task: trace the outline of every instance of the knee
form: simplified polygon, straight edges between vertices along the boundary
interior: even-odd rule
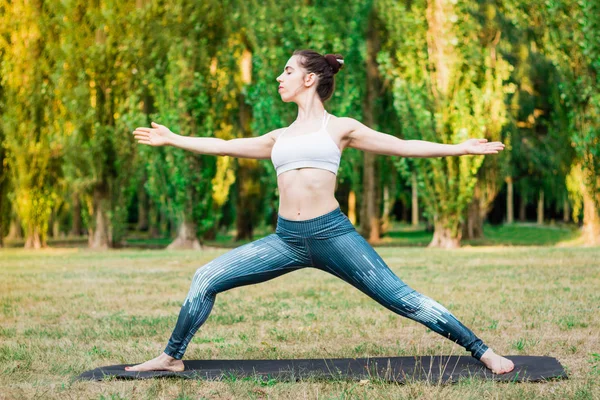
[[[191,295],[193,292],[193,297],[204,297],[217,294],[217,290],[216,289],[218,285],[218,275],[212,270],[208,264],[197,269],[194,275],[191,289],[189,290]]]

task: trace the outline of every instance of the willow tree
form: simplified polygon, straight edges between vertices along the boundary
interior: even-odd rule
[[[504,46],[503,50],[513,66],[509,83],[510,90],[507,96],[507,102],[509,110],[509,122],[505,128],[510,134],[510,145],[506,152],[511,158],[506,179],[507,183],[507,208],[513,209],[514,200],[511,195],[515,191],[520,200],[519,209],[519,218],[525,220],[525,206],[533,200],[538,199],[538,221],[543,221],[543,209],[552,203],[567,209],[565,177],[568,173],[573,156],[573,149],[564,143],[569,143],[568,112],[561,99],[560,86],[556,83],[561,80],[560,73],[545,53],[540,45],[540,39],[548,29],[547,19],[539,16],[524,19],[520,9],[515,9],[516,2],[506,1],[501,3],[500,9],[504,19],[504,28],[509,46]],[[510,212],[506,220],[512,222],[513,212]]]
[[[12,208],[10,203],[8,194],[11,192],[10,181],[10,173],[8,167],[6,148],[4,146],[4,132],[1,125],[0,128],[0,247],[3,247],[3,239],[9,232],[9,227],[11,223],[11,214]],[[2,86],[0,86],[0,115],[3,115],[3,93]],[[2,53],[0,53],[0,64],[2,61]]]
[[[215,1],[209,2],[176,1],[161,20],[165,25],[175,21],[179,22],[163,32],[168,40],[163,59],[164,71],[158,74],[152,72],[153,67],[149,65],[143,68],[143,75],[154,75],[148,79],[148,90],[153,100],[153,111],[149,115],[151,120],[166,126],[174,132],[183,136],[214,137],[226,140],[235,137],[238,105],[240,66],[244,46],[229,29],[230,15],[224,12],[227,6]],[[217,157],[210,155],[200,155],[172,147],[158,148],[146,148],[138,147],[138,153],[146,164],[148,179],[146,186],[151,198],[163,209],[173,223],[177,235],[168,248],[202,248],[200,238],[213,238],[232,184],[235,177],[233,173],[233,160],[228,157]],[[149,34],[156,22],[149,18],[142,27]]]
[[[563,110],[564,116],[553,119],[551,129],[569,132],[569,141],[575,152],[575,158],[567,182],[574,204],[573,215],[576,220],[579,212],[583,210],[583,228],[585,241],[589,244],[596,244],[600,242],[600,165],[600,32],[600,5],[594,1],[578,0],[558,1],[554,0],[525,2],[506,0],[503,5],[508,16],[523,30],[529,29],[533,32],[532,38],[539,49],[556,67],[560,75],[552,84],[560,94],[552,98],[555,110]],[[540,21],[531,28],[531,20]]]
[[[380,57],[383,69],[393,82],[396,109],[402,120],[402,133],[405,139],[421,139],[450,144],[457,144],[471,137],[490,137],[497,134],[505,121],[504,82],[508,78],[509,64],[495,51],[499,33],[489,34],[474,15],[479,8],[472,9],[473,3],[432,0],[412,2],[408,4],[386,1],[379,1],[389,38]],[[426,213],[433,222],[435,231],[431,246],[450,248],[460,246],[462,216],[473,195],[477,172],[483,161],[483,155],[419,159],[415,160],[419,182],[419,191]]]
[[[462,238],[474,239],[483,237],[483,224],[493,204],[503,185],[509,170],[509,152],[505,151],[495,156],[485,158],[476,175],[477,181],[473,193],[473,197],[466,210],[463,223]],[[489,54],[490,68],[495,68],[499,58],[506,58],[505,54],[512,49],[513,43],[507,34],[505,19],[498,8],[496,2],[488,1],[478,2],[478,7],[473,7],[472,14],[481,24],[480,43],[485,44]],[[486,125],[484,136],[492,141],[501,141],[510,147],[510,134],[504,129],[508,118],[505,97],[497,94],[487,99],[483,106],[490,111],[489,120]],[[491,90],[502,90],[503,82],[496,81],[496,86]],[[510,91],[511,86],[504,87],[504,92]]]
[[[59,144],[61,129],[55,122],[54,115],[61,113],[62,105],[55,96],[55,82],[52,75],[58,59],[57,50],[59,36],[56,13],[56,2],[26,1],[17,0],[5,4],[0,15],[0,51],[3,56],[0,74],[2,80],[4,107],[0,123],[4,134],[5,156],[11,176],[11,202],[24,228],[26,237],[25,248],[40,248],[46,246],[46,236],[52,208],[58,197],[55,186],[60,174],[60,158],[62,150]]]
[[[568,126],[576,156],[571,175],[571,191],[577,202],[583,202],[583,235],[586,243],[592,245],[600,244],[600,3],[593,1],[552,1],[542,2],[537,10],[542,12],[550,28],[544,31],[541,41],[542,47],[558,68],[563,78],[558,86],[561,92],[560,98],[568,109]]]
[[[70,187],[84,199],[86,222],[89,234],[89,246],[93,248],[107,248],[119,245],[125,233],[125,225],[127,214],[127,202],[132,193],[133,142],[130,131],[141,122],[136,109],[137,100],[133,89],[135,72],[130,52],[132,23],[131,19],[135,14],[135,5],[126,2],[70,0],[64,3],[64,18],[60,20],[63,57],[63,62],[59,70],[61,78],[59,92],[67,109],[68,121],[64,128],[65,163],[64,168]]]

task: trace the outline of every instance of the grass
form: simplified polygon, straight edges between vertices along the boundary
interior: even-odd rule
[[[567,370],[570,380],[541,383],[504,383],[466,379],[452,386],[421,382],[398,385],[375,380],[361,383],[356,381],[304,379],[296,383],[232,378],[219,381],[188,381],[173,379],[137,381],[71,382],[81,372],[105,365],[142,362],[161,353],[172,330],[195,270],[227,250],[185,251],[125,250],[95,252],[77,248],[51,249],[36,252],[19,249],[0,250],[0,398],[79,398],[102,399],[148,398],[183,398],[372,399],[421,398],[433,399],[494,398],[599,399],[600,387],[600,248],[478,246],[449,251],[418,248],[375,247],[394,272],[415,289],[442,303],[499,354],[555,356]],[[397,316],[341,280],[315,269],[303,269],[262,284],[241,287],[219,294],[210,318],[197,333],[187,351],[185,359],[239,359],[357,357],[452,354],[469,356],[463,349],[413,321]],[[516,237],[531,237],[517,232]]]
[[[462,246],[494,246],[498,245],[513,246],[535,246],[554,245],[575,240],[581,235],[576,225],[541,225],[530,223],[516,223],[501,225],[484,225],[484,235],[483,239],[467,240],[462,240]],[[398,223],[394,223],[391,230],[383,237],[380,245],[393,246],[425,246],[432,240],[433,232],[426,231],[424,226],[413,227],[409,225]]]

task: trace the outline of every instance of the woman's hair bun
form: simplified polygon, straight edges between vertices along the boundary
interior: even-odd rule
[[[332,68],[334,74],[335,74],[342,68],[344,61],[343,57],[341,55],[335,54],[326,54],[324,57]]]

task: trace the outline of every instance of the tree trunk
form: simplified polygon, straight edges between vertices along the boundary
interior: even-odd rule
[[[108,193],[100,188],[94,190],[94,204],[95,224],[88,239],[88,247],[92,249],[107,249],[111,247],[110,224],[106,212],[108,200]]]
[[[506,178],[507,188],[507,221],[506,219],[507,224],[512,224],[514,221],[514,201],[513,184],[512,177],[508,177]]]
[[[237,217],[236,221],[237,233],[235,239],[237,241],[245,239],[253,240],[253,228],[261,220],[263,194],[260,185],[262,169],[257,159],[248,159],[238,158],[238,168],[236,172],[236,187],[238,191],[236,199],[236,213]],[[238,116],[239,129],[241,133],[242,137],[253,137],[251,125],[252,119],[252,108],[247,103],[245,92],[243,90],[238,96],[239,111]],[[252,53],[246,48],[244,50],[240,59],[240,65],[241,79],[244,85],[251,85],[252,73]]]
[[[149,201],[149,212],[148,210],[149,218],[149,238],[158,238],[161,236],[160,229],[160,213],[159,209],[153,201]]]
[[[525,222],[526,218],[526,207],[527,201],[525,197],[524,196],[520,198],[519,209],[519,221],[521,222]]]
[[[379,223],[377,191],[376,189],[377,181],[375,154],[369,153],[364,153],[363,197],[362,195],[363,201],[361,205],[361,235],[367,238],[369,242],[376,242],[380,239]]]
[[[160,208],[159,213],[159,229],[161,237],[172,237],[177,235],[177,230],[178,226],[176,222],[173,222],[171,218],[170,219],[165,210],[166,209]]]
[[[179,227],[178,231],[177,236],[173,242],[167,246],[167,250],[178,249],[186,249],[201,250],[202,247],[196,236],[196,224],[190,221],[186,221],[184,215],[182,218],[182,222]]]
[[[237,189],[236,202],[236,232],[235,241],[244,240],[253,240],[253,228],[259,222],[261,202],[260,173],[260,166],[256,160],[252,159],[243,159],[241,158],[237,160],[238,164],[238,168],[236,174],[236,181],[235,188]]]
[[[484,214],[481,205],[481,198],[476,187],[475,192],[472,200],[467,209],[467,217],[465,222],[462,228],[462,237],[468,239],[480,239],[484,237],[483,230]]]
[[[483,176],[476,184],[474,190],[472,199],[467,208],[466,213],[466,218],[462,226],[462,238],[473,239],[479,239],[484,238],[483,225],[489,211],[491,201],[486,197],[490,195],[495,197],[496,190],[495,189],[495,185],[490,186],[490,182],[485,180]]]
[[[52,222],[52,237],[55,239],[60,237],[60,222],[56,216],[55,217]]]
[[[364,162],[363,171],[363,192],[361,208],[361,235],[367,238],[369,242],[376,242],[380,240],[379,201],[377,194],[377,187],[379,183],[379,176],[377,172],[377,155],[369,152],[365,152],[363,158]],[[376,12],[372,11],[368,22],[368,28],[366,44],[367,48],[366,67],[367,76],[366,79],[366,90],[365,103],[363,103],[363,111],[365,125],[374,127],[376,102],[379,95],[380,85],[380,81],[376,59],[380,46],[377,30]]]
[[[356,214],[356,195],[355,193],[352,189],[349,193],[348,202],[348,217],[350,221],[353,225],[356,225],[357,221]]]
[[[78,236],[82,235],[82,229],[81,206],[80,199],[78,193],[73,193],[72,198],[72,223],[70,235],[74,236]]]
[[[600,200],[599,198],[594,199],[589,187],[582,180],[581,185],[581,190],[583,197],[583,219],[582,236],[586,245],[594,246],[600,244],[600,216],[596,205]],[[585,170],[584,176],[588,176],[589,172]],[[600,182],[595,183],[599,184]]]
[[[451,229],[447,227],[440,221],[436,221],[434,224],[434,234],[433,238],[428,247],[434,247],[439,248],[450,249],[459,248],[460,246],[461,235],[460,229],[457,230],[457,235],[454,235]]]
[[[139,231],[147,231],[149,226],[148,210],[149,206],[148,196],[144,187],[143,181],[138,190],[138,220],[136,229]]]
[[[417,226],[419,223],[419,213],[418,196],[417,175],[416,171],[412,171],[412,201],[411,205],[412,211],[412,226]]]
[[[28,232],[25,243],[24,248],[27,249],[40,249],[44,247],[47,247],[45,243],[42,243],[40,233],[38,227],[28,227]]]
[[[537,214],[537,224],[541,225],[544,221],[544,191],[540,190],[538,201]]]
[[[381,233],[383,234],[387,232],[391,229],[391,219],[390,215],[394,207],[396,200],[393,194],[396,192],[396,188],[395,175],[391,175],[391,181],[383,187],[383,205],[382,218],[380,228]]]
[[[408,223],[409,219],[409,213],[410,207],[407,201],[406,200],[402,200],[401,205],[402,203],[401,220],[402,222],[407,223]]]
[[[563,202],[563,222],[568,223],[570,220],[570,204],[568,200],[568,198],[565,194],[565,198]]]
[[[8,235],[6,238],[10,240],[18,239],[22,239],[23,237],[23,231],[20,223],[18,217],[15,217],[15,218],[11,220]]]

